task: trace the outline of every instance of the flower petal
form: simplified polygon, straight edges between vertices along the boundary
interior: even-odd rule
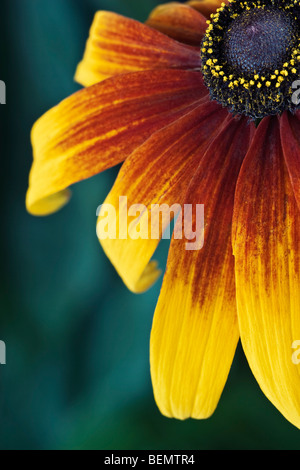
[[[146,23],[149,26],[180,42],[199,47],[200,49],[201,42],[207,28],[206,18],[189,6],[187,5],[176,2],[173,2],[165,4],[159,6],[154,9]]]
[[[136,204],[143,204],[144,208],[142,218],[138,220],[141,232],[141,238],[132,237],[132,232],[137,229],[132,220],[128,219],[130,224],[123,240],[120,235],[105,239],[106,235],[102,236],[98,229],[98,234],[103,248],[129,289],[135,292],[141,292],[149,288],[157,278],[160,273],[155,263],[148,264],[162,236],[174,215],[167,210],[163,217],[163,222],[159,228],[154,218],[150,219],[151,208],[155,204],[172,206],[174,204],[180,205],[197,163],[203,154],[210,140],[219,129],[228,113],[217,104],[207,101],[174,123],[156,133],[130,156],[124,164],[113,188],[106,201],[99,220],[98,227],[102,226],[102,216],[106,217],[106,205],[111,204],[116,210],[116,217],[117,225],[126,223],[127,209]],[[128,200],[123,202],[119,211],[119,196],[126,196]],[[157,232],[151,231],[151,221]]]
[[[235,185],[241,164],[248,148],[253,126],[248,126],[247,121],[230,118],[229,122],[210,146],[200,163],[185,199],[185,204],[193,204],[193,228],[200,234],[201,225],[197,229],[195,218],[195,204],[204,204],[205,212],[205,238],[204,247],[199,251],[188,251],[187,240],[172,240],[165,278],[155,314],[151,339],[151,369],[155,398],[162,413],[168,417],[205,419],[210,416],[215,410],[227,378],[235,351],[239,336],[237,321],[234,274],[234,261],[231,244],[231,230]]]
[[[299,113],[292,114],[285,112],[282,116],[280,120],[280,126],[282,145],[284,155],[296,199],[300,208],[300,121],[300,117]]]
[[[200,67],[200,52],[177,42],[161,33],[137,21],[109,12],[100,11],[95,16],[83,60],[78,66],[75,78],[79,83],[85,86],[90,86],[112,75],[155,69],[175,68],[184,69],[194,69]]]
[[[32,141],[34,152],[34,161],[30,177],[30,183],[27,198],[27,210],[36,215],[45,215],[59,209],[70,198],[66,188],[79,181],[92,176],[123,161],[134,149],[140,145],[154,132],[162,128],[185,114],[191,105],[207,94],[207,90],[203,85],[201,74],[196,72],[164,70],[118,76],[76,93],[45,114],[35,125],[32,132]]]
[[[242,344],[251,368],[263,392],[285,417],[296,426],[300,428],[300,366],[293,362],[293,346],[300,338],[300,215],[291,185],[282,152],[278,119],[274,117],[264,119],[259,126],[242,168],[238,182],[235,201],[233,235],[236,272],[236,281],[239,322]]]
[[[201,13],[206,17],[209,18],[211,14],[216,12],[216,10],[220,7],[223,2],[225,3],[229,3],[229,0],[192,0],[187,2],[187,4]]]

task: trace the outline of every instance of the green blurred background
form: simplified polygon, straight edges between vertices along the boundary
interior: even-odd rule
[[[45,219],[36,219],[26,213],[24,203],[28,174],[31,164],[30,130],[33,123],[42,113],[79,88],[73,81],[75,67],[81,58],[94,12],[99,9],[111,10],[144,21],[152,8],[160,2],[150,0],[1,0],[1,78],[7,84],[7,106],[1,106],[1,228],[0,339],[7,343],[7,365],[0,368],[0,449],[122,449],[203,450],[218,449],[300,449],[300,432],[286,421],[262,394],[249,369],[240,346],[217,411],[210,420],[181,422],[167,419],[160,415],[153,400],[149,370],[148,347],[152,318],[160,287],[160,282],[146,294],[136,297],[125,288],[99,246],[95,231],[97,206],[103,202],[117,174],[116,168],[74,187],[71,203],[60,213]],[[165,264],[168,245],[164,241],[157,255],[161,263]]]

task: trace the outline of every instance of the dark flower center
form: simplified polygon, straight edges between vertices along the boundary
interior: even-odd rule
[[[244,73],[250,75],[255,71],[259,74],[266,74],[271,72],[277,68],[281,68],[288,50],[295,45],[297,40],[296,33],[296,26],[292,16],[280,10],[253,10],[255,11],[245,12],[233,22],[232,26],[225,35],[225,54],[229,62],[236,70]]]
[[[300,78],[300,2],[288,0],[270,0],[242,1],[232,0],[229,5],[223,4],[212,17],[202,44],[202,66],[204,79],[210,91],[211,98],[228,107],[233,113],[247,115],[254,119],[261,118],[273,114],[279,114],[285,110],[295,111],[298,106],[292,99],[293,91],[293,83]]]

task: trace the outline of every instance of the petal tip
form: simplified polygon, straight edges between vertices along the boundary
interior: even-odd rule
[[[29,188],[26,198],[26,209],[29,214],[33,216],[40,217],[44,217],[52,214],[60,210],[67,205],[71,198],[71,191],[67,189],[59,192],[55,194],[49,196],[42,199],[37,199],[33,197],[31,193],[31,189]]]

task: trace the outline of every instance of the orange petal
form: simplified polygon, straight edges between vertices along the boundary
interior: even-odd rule
[[[98,236],[107,255],[128,287],[135,292],[141,292],[150,287],[157,278],[159,272],[156,264],[148,264],[165,230],[169,225],[174,216],[174,212],[166,211],[163,215],[162,224],[155,223],[155,219],[150,217],[151,209],[154,204],[173,206],[177,214],[178,204],[182,204],[184,194],[199,160],[205,151],[210,141],[219,129],[228,113],[217,104],[207,101],[171,125],[156,133],[130,156],[124,164],[114,186],[103,207],[98,226]],[[119,233],[116,237],[114,229],[111,237],[107,237],[102,228],[106,223],[108,204],[115,208],[116,220],[117,225],[126,224],[124,237]],[[136,231],[136,226],[133,219],[127,216],[127,209],[136,204],[142,204],[143,216],[138,222],[140,233],[138,238],[131,236]],[[123,196],[120,211],[119,209],[119,196]]]
[[[243,165],[238,182],[235,201],[233,234],[236,271],[236,280],[238,311],[241,338],[244,350],[251,368],[262,390],[268,398],[288,420],[296,426],[300,428],[300,365],[294,359],[294,347],[300,339],[300,213],[295,199],[282,152],[278,119],[274,117],[264,119],[259,126]]]
[[[248,126],[247,121],[230,118],[228,123],[213,142],[202,159],[185,198],[185,204],[193,204],[193,228],[201,236],[201,225],[196,225],[196,204],[204,204],[205,218],[204,247],[199,251],[190,251],[186,240],[172,240],[165,278],[155,314],[151,339],[151,369],[155,398],[162,413],[167,416],[182,419],[192,417],[198,419],[207,418],[214,412],[225,384],[232,362],[239,336],[236,307],[234,273],[234,261],[231,244],[231,228],[235,187],[241,164],[249,146],[253,126]]]
[[[100,11],[96,15],[91,30],[84,57],[77,70],[75,80],[85,86],[92,85],[108,77],[116,74],[156,69],[174,68],[185,69],[194,69],[200,67],[200,52],[173,40],[156,30],[136,21],[113,13]]]
[[[207,27],[206,18],[189,6],[175,2],[165,4],[161,5],[154,9],[146,23],[146,24],[176,40],[187,44],[200,47],[204,35]]]
[[[223,2],[226,4],[229,3],[229,0],[192,0],[187,2],[188,5],[195,9],[206,17],[209,18],[211,14],[216,12],[216,10],[220,7]]]
[[[59,209],[69,199],[69,193],[65,191],[68,186],[98,173],[123,161],[134,149],[140,145],[153,133],[184,115],[191,105],[208,93],[202,83],[201,74],[196,72],[163,70],[159,71],[143,72],[115,77],[92,87],[79,91],[46,113],[35,125],[32,132],[32,141],[34,153],[34,161],[30,177],[30,182],[27,198],[27,210],[36,215],[45,215]]]
[[[285,112],[280,119],[280,126],[282,145],[283,150],[285,159],[294,191],[295,196],[300,208],[300,121],[300,117],[299,113],[293,114]]]

